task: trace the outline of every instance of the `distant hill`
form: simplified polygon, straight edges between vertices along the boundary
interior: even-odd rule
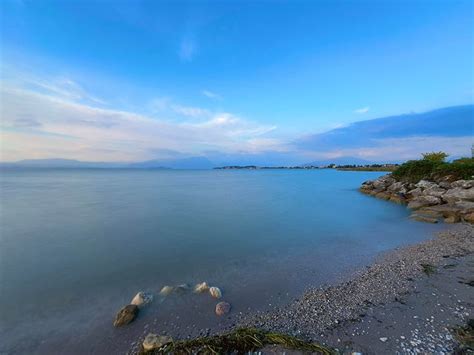
[[[194,157],[192,158],[188,158],[172,160],[152,160],[134,163],[94,162],[89,162],[66,159],[39,159],[23,160],[16,162],[0,163],[0,168],[68,168],[72,169],[77,168],[116,169],[120,168],[137,169],[210,169],[214,166],[208,159],[199,157]]]

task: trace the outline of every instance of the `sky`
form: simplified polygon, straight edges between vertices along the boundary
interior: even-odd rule
[[[343,139],[338,146],[312,148],[298,143],[308,137],[370,119],[474,103],[474,3],[470,1],[419,0],[285,1],[180,1],[66,0],[58,1],[2,0],[0,4],[1,17],[0,68],[0,116],[1,161],[49,158],[63,158],[93,161],[135,161],[203,156],[211,157],[261,157],[280,162],[300,162],[346,155],[377,161],[396,159],[387,147],[397,143],[390,137],[376,149],[367,150],[362,143],[348,151]],[[455,155],[467,154],[473,133],[471,125],[465,134],[440,142],[440,135],[426,135],[422,130],[401,138],[423,137],[423,143],[396,153],[408,158],[439,147]]]

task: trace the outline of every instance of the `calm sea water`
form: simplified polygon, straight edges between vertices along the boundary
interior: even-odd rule
[[[196,336],[202,328],[218,329],[233,324],[236,315],[265,309],[288,302],[310,285],[316,286],[336,281],[369,262],[379,252],[427,238],[440,227],[408,220],[407,208],[366,196],[356,191],[361,182],[382,174],[369,172],[341,172],[330,170],[198,171],[148,170],[46,170],[4,170],[0,172],[1,203],[0,216],[0,294],[1,314],[0,353],[99,353],[125,353],[135,339],[150,330],[179,337]],[[217,318],[214,314],[215,301],[207,295],[172,295],[165,299],[158,298],[129,326],[115,330],[111,324],[116,311],[142,289],[157,294],[163,285],[192,284],[205,281],[222,289],[226,300],[234,306],[229,318]]]

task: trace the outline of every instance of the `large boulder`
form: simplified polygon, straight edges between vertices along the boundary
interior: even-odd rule
[[[426,180],[420,180],[415,186],[423,189],[430,188],[436,186],[438,186],[434,183]]]
[[[424,189],[423,194],[426,195],[438,197],[440,197],[447,191],[437,185],[434,185]]]
[[[419,196],[411,200],[408,204],[408,208],[413,209],[418,209],[422,207],[431,206],[436,205],[441,203],[441,199],[437,197],[428,195],[426,196]]]
[[[407,188],[406,188],[404,183],[402,182],[396,182],[388,186],[388,191],[392,192],[393,193],[407,193]]]
[[[150,351],[159,349],[168,344],[173,342],[173,338],[169,336],[161,335],[161,336],[151,333],[149,333],[145,338],[142,344],[144,350],[146,351]]]
[[[118,327],[126,325],[130,323],[135,319],[138,314],[139,310],[138,306],[130,304],[126,306],[119,310],[114,321],[113,326]]]
[[[442,216],[446,218],[454,216],[459,216],[462,211],[462,209],[456,206],[454,206],[446,204],[442,204],[440,205],[436,205],[422,208],[417,211],[420,213],[428,213],[437,214]]]
[[[474,188],[471,188],[465,189],[461,187],[456,187],[449,190],[448,189],[444,195],[443,193],[442,199],[448,203],[454,203],[460,201],[466,200],[467,201],[474,201]]]
[[[473,187],[474,187],[474,180],[459,180],[452,183],[451,182],[451,187],[454,188],[459,187],[465,189],[469,189]]]
[[[423,193],[422,189],[418,187],[414,189],[408,191],[408,195],[412,197],[413,198],[415,198],[422,195]]]

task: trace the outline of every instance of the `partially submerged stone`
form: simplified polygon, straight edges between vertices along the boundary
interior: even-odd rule
[[[225,302],[219,302],[216,306],[215,311],[216,315],[221,316],[226,314],[230,312],[231,308],[231,306],[229,303]]]
[[[444,219],[444,222],[447,223],[456,223],[460,221],[460,217],[458,216],[452,215],[454,216],[450,216]]]
[[[126,306],[119,310],[114,321],[113,326],[118,327],[126,325],[130,323],[135,319],[138,314],[139,310],[138,306],[130,304]]]
[[[176,292],[180,294],[182,294],[188,292],[190,290],[190,286],[187,284],[181,284],[177,286],[176,286],[174,290]]]
[[[168,344],[173,342],[173,341],[172,337],[164,335],[160,336],[152,333],[149,333],[145,338],[142,344],[144,350],[147,351],[156,350]]]
[[[464,221],[474,224],[474,213],[471,213],[464,215],[463,218]]]
[[[210,293],[212,297],[213,297],[218,299],[222,297],[222,295],[221,290],[217,287],[210,287],[209,290]]]
[[[209,287],[207,283],[205,282],[201,282],[203,283],[198,283],[194,288],[194,292],[196,293],[200,293],[207,292],[209,289]]]
[[[131,303],[133,305],[139,306],[140,307],[152,302],[153,298],[153,296],[151,293],[145,292],[138,292],[132,300]]]
[[[159,292],[161,296],[167,296],[173,292],[174,288],[175,287],[169,286],[165,286],[159,291],[161,292]]]
[[[409,217],[417,221],[431,223],[438,223],[438,219],[433,217],[425,216],[417,214],[413,214]]]

